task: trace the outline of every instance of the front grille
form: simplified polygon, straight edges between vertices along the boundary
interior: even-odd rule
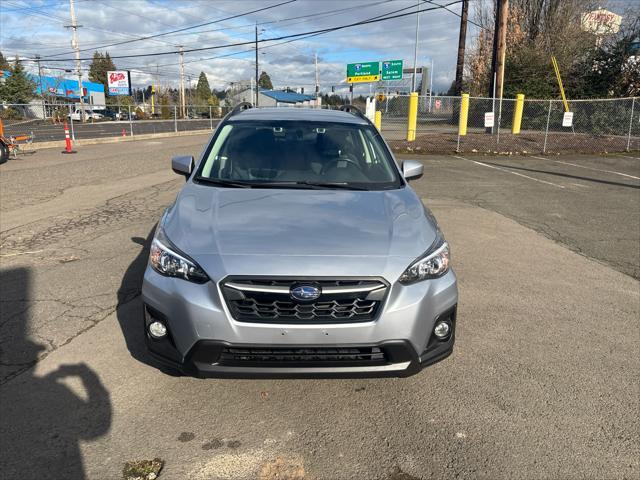
[[[387,359],[384,351],[378,347],[343,347],[339,348],[321,347],[277,348],[245,347],[225,347],[218,360],[218,364],[230,366],[300,366],[304,367],[319,366],[356,366],[386,364]]]
[[[222,284],[222,291],[231,314],[237,321],[265,323],[345,323],[362,322],[374,320],[380,312],[388,290],[388,284],[380,279],[339,279],[335,280],[319,279],[273,279],[228,277]],[[321,294],[317,299],[309,301],[294,299],[290,293],[291,289],[298,286],[313,286],[320,290]]]

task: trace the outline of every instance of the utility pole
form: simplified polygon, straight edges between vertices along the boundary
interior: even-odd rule
[[[502,98],[503,89],[504,67],[506,52],[506,31],[508,12],[508,0],[497,0],[495,13],[494,36],[490,86],[488,96]]]
[[[465,51],[468,11],[468,0],[462,0],[462,8],[460,26],[458,51],[457,58],[456,73],[454,93],[455,96],[460,96],[462,92],[463,72]]]
[[[81,121],[84,121],[85,115],[85,111],[83,93],[82,75],[79,45],[77,37],[77,29],[82,25],[77,25],[74,4],[74,0],[69,0],[70,6],[71,25],[65,26],[65,28],[72,28],[72,40],[71,44],[73,49],[75,50],[76,66],[78,78],[79,96],[81,115]]]
[[[39,84],[40,88],[40,92],[42,103],[43,116],[43,120],[46,119],[46,113],[45,100],[43,87],[42,76],[41,63],[41,59],[40,55],[36,54],[35,57],[37,63],[38,69]]]
[[[504,75],[506,55],[506,43],[507,25],[509,5],[509,0],[501,0],[500,23],[500,27],[498,41],[497,59],[496,80],[496,93],[499,99],[503,97],[504,83]]]
[[[418,0],[417,5],[418,9],[416,15],[416,29],[415,33],[414,56],[414,60],[413,64],[414,68],[412,79],[411,88],[411,92],[415,92],[417,72],[417,54],[418,50],[419,20],[421,0]]]
[[[181,45],[177,47],[179,47],[180,73],[180,88],[179,92],[180,110],[181,117],[184,118],[185,114],[185,96],[184,73],[184,57],[183,46]]]
[[[255,93],[255,106],[258,107],[259,101],[259,84],[258,86],[259,79],[258,46],[258,36],[257,21],[255,27],[255,84],[256,88]]]
[[[318,65],[318,61],[317,50],[315,53],[315,87],[316,107],[317,105],[317,100],[319,96],[319,82]]]

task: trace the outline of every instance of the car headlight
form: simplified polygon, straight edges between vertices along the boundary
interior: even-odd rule
[[[400,277],[399,282],[403,284],[411,284],[422,280],[436,278],[442,276],[449,270],[450,258],[450,252],[448,243],[444,239],[439,233],[437,239],[427,253],[410,265]]]
[[[158,226],[157,230],[151,245],[150,252],[149,261],[152,267],[159,273],[166,276],[180,278],[197,283],[206,283],[209,279],[207,275],[198,264],[179,251],[169,240],[166,236],[161,226]]]

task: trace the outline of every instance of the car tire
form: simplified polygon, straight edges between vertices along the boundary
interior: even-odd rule
[[[9,159],[10,154],[8,146],[1,142],[0,143],[0,164],[2,164],[8,161]]]

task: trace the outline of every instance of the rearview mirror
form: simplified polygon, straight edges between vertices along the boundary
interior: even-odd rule
[[[423,173],[423,165],[419,161],[413,160],[405,160],[402,164],[402,168],[404,179],[409,180],[418,179],[422,177]]]
[[[172,170],[179,175],[183,175],[187,178],[190,176],[195,166],[194,156],[174,156],[171,161]]]

